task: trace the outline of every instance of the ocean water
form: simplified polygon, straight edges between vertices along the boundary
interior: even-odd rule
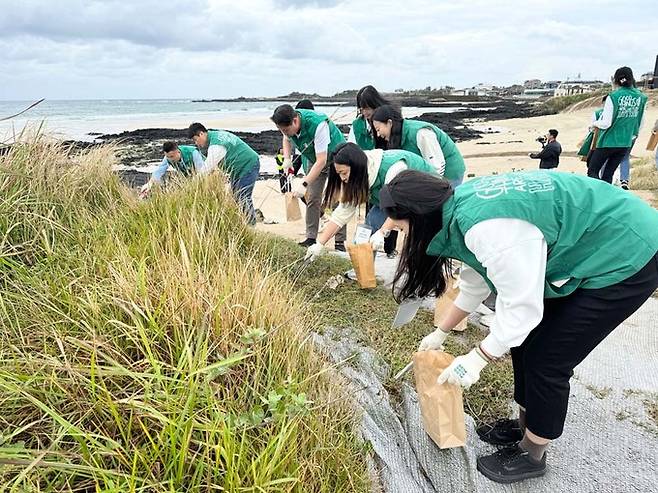
[[[234,102],[210,103],[194,102],[189,99],[126,100],[110,99],[100,100],[46,100],[22,115],[8,121],[0,122],[0,136],[20,130],[26,125],[37,125],[44,121],[48,131],[62,137],[80,140],[93,140],[89,133],[117,133],[123,131],[157,126],[184,127],[195,121],[214,121],[226,119],[240,127],[235,130],[263,130],[267,119],[279,102]],[[0,118],[17,113],[30,105],[33,101],[0,101]]]
[[[0,121],[0,141],[12,140],[13,134],[21,131],[26,125],[33,127],[43,124],[49,133],[61,138],[80,140],[94,140],[94,134],[119,133],[128,130],[159,127],[172,128],[185,128],[194,120],[228,129],[255,132],[274,128],[269,118],[274,110],[281,102],[194,102],[190,99],[98,99],[94,100],[46,100],[22,115],[7,121]],[[350,123],[357,114],[353,102],[347,102],[342,106],[319,106],[315,109],[323,112],[339,123]],[[0,101],[0,119],[15,114],[29,106],[33,101]],[[405,108],[405,116],[412,117],[426,111],[451,112],[458,108]]]

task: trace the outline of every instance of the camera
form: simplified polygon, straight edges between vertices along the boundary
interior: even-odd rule
[[[535,139],[538,143],[545,144],[547,139],[546,138],[545,136],[541,136]]]

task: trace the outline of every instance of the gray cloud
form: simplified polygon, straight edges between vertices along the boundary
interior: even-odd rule
[[[297,90],[327,93],[371,83],[385,89],[448,84],[462,86],[481,82],[506,84],[532,77],[561,78],[581,73],[586,77],[607,77],[618,65],[629,64],[639,73],[652,68],[656,45],[646,42],[654,38],[658,20],[652,0],[638,0],[632,9],[611,0],[579,2],[568,0],[539,1],[473,0],[463,4],[421,0],[409,0],[403,3],[374,0],[317,1],[295,0],[185,0],[128,2],[117,0],[61,0],[57,2],[0,0],[0,61],[4,69],[0,74],[0,98],[11,99],[41,95],[76,98],[81,91],[93,98],[94,91],[116,97],[141,97],[271,95]]]

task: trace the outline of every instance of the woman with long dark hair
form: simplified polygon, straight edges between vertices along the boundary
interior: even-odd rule
[[[494,481],[509,483],[545,474],[547,445],[562,434],[569,397],[569,381],[575,367],[610,333],[641,306],[658,286],[658,212],[635,196],[596,180],[571,174],[534,171],[473,179],[453,191],[446,180],[413,171],[403,171],[380,191],[380,206],[394,226],[407,232],[395,280],[395,297],[402,298],[442,294],[446,286],[446,264],[453,258],[466,264],[460,276],[460,294],[444,315],[437,329],[422,340],[419,350],[439,349],[450,331],[494,290],[497,294],[495,318],[488,336],[468,354],[459,356],[438,376],[438,384],[447,382],[467,387],[478,381],[480,372],[488,363],[511,351],[514,373],[514,398],[520,409],[518,420],[500,420],[477,430],[483,440],[506,448],[477,460],[478,471]]]
[[[615,171],[625,157],[630,157],[630,150],[639,133],[646,103],[648,97],[637,89],[632,70],[628,67],[619,67],[613,77],[613,90],[608,96],[605,102],[603,111],[598,120],[591,125],[599,129],[599,133],[595,149],[588,164],[588,176],[598,179],[601,168],[606,165],[600,178],[610,184]],[[627,185],[629,176],[622,176]]]
[[[389,231],[393,228],[383,228],[387,218],[379,207],[379,192],[384,184],[390,182],[399,172],[410,169],[425,173],[435,174],[434,168],[419,156],[409,152],[400,150],[385,151],[380,149],[364,151],[354,143],[345,143],[337,148],[334,157],[334,162],[329,171],[327,186],[325,190],[323,206],[328,207],[339,202],[339,206],[333,212],[328,223],[320,233],[315,244],[308,247],[307,258],[314,258],[323,253],[325,244],[343,227],[353,218],[359,205],[369,204],[369,210],[366,217],[366,222],[376,233],[370,238],[375,251],[383,246],[384,236],[381,230]]]
[[[381,106],[392,104],[387,100],[372,85],[368,85],[363,87],[358,91],[356,96],[357,118],[353,120],[348,138],[348,142],[355,142],[362,150],[371,150],[375,148],[382,149],[387,149],[386,141],[377,135],[373,128],[371,118],[375,110]],[[398,235],[397,231],[390,231],[384,241],[383,250],[390,259],[398,255],[396,250]]]
[[[357,117],[353,120],[348,138],[348,142],[355,142],[362,150],[371,150],[375,148],[385,148],[385,141],[376,135],[372,126],[372,115],[378,107],[392,104],[386,99],[372,85],[368,85],[361,88],[356,94]]]
[[[389,105],[384,105],[376,109],[372,116],[372,122],[378,136],[387,141],[387,149],[403,149],[419,155],[435,166],[439,175],[449,180],[454,189],[462,183],[465,170],[465,164],[462,156],[454,142],[447,134],[433,124],[418,120],[404,119],[398,109]]]

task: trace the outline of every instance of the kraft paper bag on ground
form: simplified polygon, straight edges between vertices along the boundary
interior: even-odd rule
[[[376,283],[373,252],[370,243],[362,243],[364,244],[347,245],[347,250],[350,256],[351,261],[357,276],[357,282],[361,288],[372,288],[376,287]]]
[[[442,449],[465,446],[466,437],[465,422],[462,393],[461,387],[447,383],[437,385],[437,379],[440,374],[452,361],[454,357],[446,353],[432,350],[414,353],[413,363],[416,385],[424,428],[433,441]]]
[[[290,192],[286,192],[285,195],[286,215],[286,219],[288,222],[300,220],[302,216],[299,204],[299,200]]]
[[[454,279],[449,277],[447,281],[447,287],[445,292],[441,297],[436,300],[434,319],[434,324],[438,325],[441,319],[445,314],[448,309],[459,293],[458,283],[458,279]],[[457,326],[452,329],[455,331],[462,331],[466,329],[467,325],[467,320],[465,317]]]
[[[650,137],[650,138],[647,144],[646,150],[650,151],[654,151],[658,145],[658,133],[653,133]]]

